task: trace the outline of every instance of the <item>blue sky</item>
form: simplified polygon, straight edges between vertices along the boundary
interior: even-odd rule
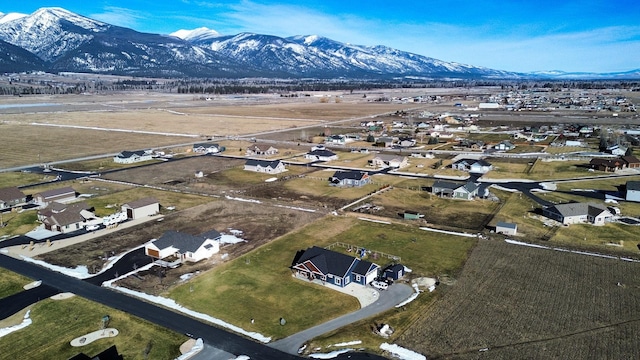
[[[640,2],[636,0],[507,0],[486,1],[451,0],[389,1],[371,0],[277,1],[255,0],[218,1],[200,0],[97,0],[17,1],[0,4],[0,13],[18,12],[28,14],[42,7],[61,7],[73,12],[112,24],[133,28],[138,31],[168,34],[180,29],[192,29],[205,26],[225,35],[248,32],[283,36],[318,34],[342,42],[363,45],[383,45],[447,61],[451,61],[503,70],[524,72],[550,70],[601,72],[627,71],[640,68]]]

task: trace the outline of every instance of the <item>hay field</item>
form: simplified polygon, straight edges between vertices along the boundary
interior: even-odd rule
[[[155,135],[76,129],[70,129],[42,126],[35,126],[23,124],[6,124],[0,124],[0,132],[3,138],[3,145],[0,149],[0,168],[5,168],[22,165],[37,164],[70,159],[86,156],[113,153],[117,153],[123,150],[132,150],[144,148],[159,147],[190,141],[185,138]]]
[[[472,252],[458,280],[431,309],[397,339],[397,343],[434,359],[624,359],[639,358],[640,348],[637,338],[640,334],[640,281],[637,276],[640,264],[623,261],[513,245],[496,241],[481,241]]]

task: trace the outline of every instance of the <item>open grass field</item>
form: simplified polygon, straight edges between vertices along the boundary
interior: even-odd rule
[[[23,286],[28,284],[32,282],[33,280],[23,276],[4,269],[5,268],[0,268],[0,299],[20,292],[24,290]]]
[[[168,145],[196,141],[192,138],[167,136],[82,129],[74,129],[24,124],[0,123],[0,131],[3,135],[3,145],[0,149],[0,168],[6,168],[21,165],[38,164],[87,156],[112,153],[117,153],[123,150],[134,150],[143,148],[160,147]]]
[[[13,186],[20,186],[37,183],[44,181],[50,180],[54,177],[51,176],[31,173],[15,172],[0,172],[0,188],[3,188]]]
[[[476,200],[470,201],[441,198],[433,195],[429,192],[404,189],[400,187],[384,192],[373,197],[369,202],[385,208],[375,215],[398,219],[405,210],[418,212],[424,215],[423,221],[433,226],[448,229],[454,229],[477,232],[483,230],[485,225],[492,219],[500,204],[487,200]]]
[[[30,316],[33,322],[28,327],[5,336],[0,343],[0,354],[3,359],[15,358],[34,359],[68,359],[81,352],[93,356],[111,346],[116,345],[119,352],[126,359],[155,359],[166,360],[173,359],[180,355],[179,348],[180,344],[187,340],[186,336],[168,330],[127,314],[78,297],[62,300],[46,299],[32,306]],[[119,336],[99,340],[82,347],[73,347],[68,343],[75,338],[100,329],[103,315],[110,315],[109,326],[119,330]],[[149,347],[148,357],[144,354]]]
[[[529,173],[528,178],[532,180],[566,179],[580,177],[593,176],[593,173],[588,171],[588,161],[575,160],[559,161],[537,161]]]
[[[639,264],[629,262],[513,245],[496,241],[480,241],[472,252],[456,284],[448,289],[444,295],[407,330],[402,330],[395,342],[434,359],[476,359],[480,358],[503,359],[611,359],[638,358],[640,347],[636,340],[640,333],[640,282],[637,275]]]
[[[37,227],[40,224],[36,222],[37,218],[37,214],[36,210],[26,210],[22,212],[17,212],[15,211],[3,213],[0,217],[5,226],[0,228],[0,236],[5,236],[20,235],[30,231]]]
[[[293,278],[289,267],[297,251],[313,246],[326,246],[338,241],[400,256],[403,264],[414,270],[411,276],[452,274],[461,266],[475,240],[448,235],[436,234],[401,225],[385,225],[366,222],[349,217],[326,217],[321,220],[280,238],[233,261],[218,267],[186,284],[172,290],[167,294],[179,303],[193,309],[205,312],[250,330],[254,330],[278,339],[356,309],[358,305],[355,298]],[[277,320],[283,316],[287,321],[286,326],[280,326]],[[385,259],[373,260],[384,267]],[[255,318],[255,323],[251,325],[250,318]]]

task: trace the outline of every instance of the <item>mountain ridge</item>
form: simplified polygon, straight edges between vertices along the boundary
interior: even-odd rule
[[[4,41],[0,55],[0,72],[6,72],[15,68],[52,71],[85,72],[117,75],[179,77],[231,77],[337,78],[390,79],[402,78],[439,79],[493,79],[566,78],[572,76],[602,78],[606,76],[616,78],[623,76],[640,78],[640,71],[634,70],[623,73],[595,74],[555,72],[525,74],[445,61],[380,45],[367,46],[344,43],[317,35],[302,35],[287,37],[249,33],[223,35],[205,27],[188,30],[179,30],[170,34],[145,33],[95,20],[58,7],[44,7],[30,14],[0,13],[0,40]],[[24,66],[17,66],[16,59],[24,59]],[[34,59],[21,50],[28,51],[40,60]]]

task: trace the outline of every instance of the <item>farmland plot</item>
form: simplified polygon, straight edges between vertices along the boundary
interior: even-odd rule
[[[513,359],[517,358],[538,359],[560,358],[565,359],[639,358],[640,346],[636,340],[640,332],[640,263],[623,261],[513,245],[501,242],[483,241],[474,249],[457,282],[434,306],[431,310],[399,337],[398,343],[433,358],[473,359],[483,357],[494,359]]]

